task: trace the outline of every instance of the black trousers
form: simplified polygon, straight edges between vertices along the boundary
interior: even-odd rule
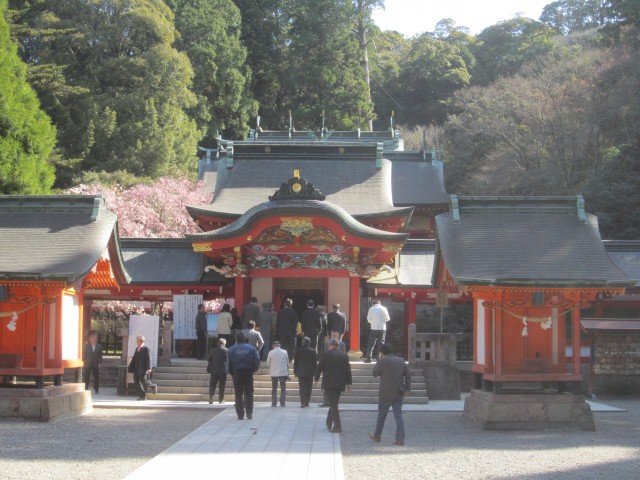
[[[309,406],[312,391],[313,381],[313,376],[302,376],[298,377],[299,389],[300,401],[301,405]]]
[[[206,353],[207,348],[206,343],[207,341],[206,336],[206,332],[202,331],[197,331],[196,350],[196,357],[199,361],[205,359],[207,352]]]
[[[338,406],[342,390],[335,388],[330,388],[325,390],[329,405],[329,409],[327,415],[326,421],[326,425],[329,430],[341,430],[341,423]]]
[[[219,400],[221,403],[224,399],[226,383],[227,375],[225,374],[219,375],[221,374],[210,374],[209,395],[210,397],[214,397],[217,384],[219,387]]]
[[[93,374],[93,388],[97,394],[99,390],[99,369],[97,365],[95,365],[87,368],[84,368],[83,373],[84,381],[86,390],[89,390],[89,386],[91,377]]]
[[[296,338],[294,335],[287,335],[279,334],[279,340],[281,343],[281,347],[287,351],[290,362],[294,357],[295,342]]]
[[[140,374],[134,373],[133,376],[134,382],[138,391],[138,396],[142,399],[146,398],[146,387],[153,387],[154,385],[149,379],[147,374]]]
[[[233,383],[235,391],[235,409],[239,419],[243,419],[245,415],[252,416],[253,412],[253,396],[254,392],[253,379],[253,370],[249,369],[234,370],[233,377]]]

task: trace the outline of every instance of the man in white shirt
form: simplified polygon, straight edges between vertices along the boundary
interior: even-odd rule
[[[380,347],[385,342],[386,324],[390,319],[390,318],[387,308],[382,305],[381,304],[380,300],[376,299],[367,314],[367,319],[371,327],[368,342],[367,355],[364,363],[370,363],[374,348],[377,346],[376,353],[376,362],[378,358]]]
[[[288,374],[289,360],[287,351],[280,348],[280,342],[276,339],[273,343],[273,349],[268,354],[266,362],[269,369],[269,374],[272,380],[272,407],[276,407],[277,403],[277,388],[279,382],[281,391],[280,398],[280,406],[285,408],[286,394],[286,383],[288,379]]]

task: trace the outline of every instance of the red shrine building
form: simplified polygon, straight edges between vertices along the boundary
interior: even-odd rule
[[[200,161],[198,176],[213,199],[208,205],[187,205],[187,210],[202,231],[182,239],[127,239],[117,235],[117,218],[107,210],[101,197],[50,196],[46,197],[0,197],[0,376],[29,376],[41,387],[45,377],[52,376],[56,385],[64,368],[79,367],[82,337],[90,327],[90,311],[93,300],[133,300],[172,301],[174,295],[199,294],[205,299],[228,298],[240,309],[252,296],[279,308],[285,298],[293,298],[295,308],[303,308],[310,297],[318,305],[340,304],[348,319],[347,343],[354,359],[367,347],[360,342],[371,298],[380,298],[403,305],[403,347],[406,355],[409,327],[416,324],[418,305],[457,302],[473,304],[473,370],[475,390],[496,396],[522,383],[551,385],[559,391],[572,391],[582,377],[579,358],[581,310],[596,305],[601,313],[618,298],[635,297],[640,246],[636,241],[608,246],[600,237],[596,218],[586,213],[582,197],[457,197],[446,194],[442,163],[432,151],[405,151],[398,131],[383,132],[254,132],[244,141],[224,141]],[[478,409],[495,400],[481,399]]]

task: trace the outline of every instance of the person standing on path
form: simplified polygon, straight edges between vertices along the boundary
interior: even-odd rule
[[[280,342],[276,340],[273,343],[273,349],[269,353],[266,361],[272,381],[272,407],[276,407],[277,403],[277,395],[278,383],[280,386],[280,406],[285,408],[286,400],[286,383],[289,378],[288,375],[289,359],[286,351],[280,348]]]
[[[385,342],[386,324],[390,319],[390,318],[387,308],[382,305],[379,299],[375,299],[367,315],[367,320],[371,327],[371,329],[368,340],[367,356],[364,363],[371,363],[371,360],[374,349],[377,345],[376,358],[376,362],[379,354],[380,346]]]
[[[303,335],[310,338],[311,342],[310,347],[317,350],[318,341],[318,337],[322,329],[322,316],[320,311],[316,308],[313,300],[309,299],[307,302],[307,308],[302,312],[300,321]]]
[[[85,346],[85,349],[83,355],[84,368],[83,373],[85,386],[85,390],[89,390],[91,375],[93,375],[93,384],[95,393],[99,395],[99,372],[102,366],[102,362],[103,350],[101,345],[97,343],[97,336],[95,333],[90,335],[89,340],[89,344]]]
[[[225,303],[222,308],[218,318],[218,338],[224,338],[228,342],[230,341],[232,332],[233,320],[230,310],[231,310],[230,305],[231,304]]]
[[[330,338],[333,338],[331,334],[333,332],[338,332],[338,337],[341,341],[346,330],[346,314],[340,311],[340,304],[337,303],[333,305],[333,311],[327,315],[327,329],[328,329]]]
[[[207,329],[207,321],[206,317],[205,308],[203,304],[199,304],[195,322],[196,333],[197,337],[196,344],[196,360],[204,360],[206,355]]]
[[[298,318],[297,313],[292,308],[292,299],[285,299],[283,307],[278,313],[276,319],[276,326],[279,340],[283,349],[287,351],[290,360],[293,358]]]
[[[275,316],[270,309],[271,304],[266,302],[262,304],[262,310],[259,315],[257,327],[263,339],[264,343],[261,353],[261,357],[263,361],[266,361],[269,352],[272,347],[272,344],[274,339],[273,335],[275,328]]]
[[[298,379],[299,386],[300,406],[302,408],[309,407],[313,383],[313,377],[317,364],[317,354],[315,350],[310,347],[310,339],[307,337],[303,337],[301,346],[295,350],[294,357],[294,374]]]
[[[157,386],[150,381],[149,376],[152,371],[152,366],[150,353],[150,349],[145,344],[145,337],[139,334],[136,338],[137,347],[131,360],[128,367],[128,372],[133,374],[133,379],[139,394],[138,400],[144,401],[147,399],[146,394],[146,389],[147,387],[151,388],[153,394],[157,394]]]
[[[247,329],[242,330],[246,338],[248,343],[254,347],[259,353],[262,348],[264,344],[263,338],[259,331],[255,329],[256,325],[254,321],[250,320]]]
[[[210,375],[209,390],[209,404],[212,404],[215,394],[216,386],[219,385],[219,404],[225,404],[224,400],[226,381],[227,375],[229,371],[229,356],[225,338],[219,338],[217,347],[212,349],[208,356],[208,360],[207,371]]]
[[[235,393],[235,409],[239,420],[243,420],[246,414],[247,419],[252,419],[253,409],[253,405],[254,381],[253,376],[260,366],[260,360],[257,349],[248,344],[245,336],[243,332],[238,332],[235,337],[236,342],[229,350],[229,370],[232,375]]]
[[[378,410],[376,426],[374,433],[369,433],[369,437],[376,442],[380,442],[385,421],[390,407],[392,408],[396,424],[395,445],[404,445],[405,431],[402,409],[405,394],[411,390],[411,377],[409,369],[403,358],[394,355],[394,351],[390,344],[383,344],[380,348],[380,359],[375,365],[372,373],[374,377],[380,377]]]
[[[352,374],[348,356],[347,354],[339,350],[340,341],[333,338],[328,341],[329,350],[325,352],[320,356],[320,360],[315,371],[315,382],[317,383],[322,373],[322,387],[326,393],[329,403],[329,409],[327,414],[326,423],[327,429],[333,433],[341,433],[342,431],[338,405],[341,394],[346,389],[351,391],[352,379]]]
[[[260,308],[257,304],[257,297],[250,297],[250,303],[244,306],[242,312],[242,329],[247,329],[250,321],[252,321],[257,324],[260,312]]]

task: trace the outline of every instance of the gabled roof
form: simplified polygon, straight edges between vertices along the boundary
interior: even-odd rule
[[[224,283],[228,280],[214,272],[205,273],[204,269],[208,260],[200,253],[193,251],[192,242],[187,239],[178,239],[124,238],[120,241],[122,254],[127,270],[131,276],[131,286],[137,285],[198,284],[204,282],[208,284],[217,283]]]
[[[616,265],[627,275],[636,281],[635,286],[640,286],[640,241],[636,240],[629,241],[615,240],[617,241],[605,240],[603,243],[607,253]]]
[[[596,217],[584,212],[582,197],[452,197],[451,211],[436,216],[438,233],[437,238],[445,264],[458,285],[525,285],[570,286],[631,286],[634,282],[611,261],[602,244]]]
[[[445,190],[444,181],[443,165],[441,161],[427,161],[422,158],[422,152],[398,152],[386,156],[392,163],[392,182],[393,202],[394,206],[410,205],[415,206],[446,206],[449,202],[449,196]]]
[[[216,184],[212,203],[204,206],[188,206],[189,212],[194,216],[198,213],[215,213],[220,217],[237,217],[252,207],[263,202],[281,182],[282,178],[287,178],[297,170],[327,196],[327,200],[342,207],[353,216],[385,216],[398,214],[403,215],[403,211],[393,205],[391,174],[391,164],[387,159],[379,158],[376,144],[303,144],[291,143],[274,145],[253,142],[242,144],[234,144],[232,152],[222,155],[215,166]]]
[[[125,284],[129,279],[118,252],[117,220],[115,214],[107,210],[102,196],[80,195],[55,195],[51,196],[0,196],[0,279],[54,281],[60,281],[71,284],[83,278],[96,264],[106,250],[110,253],[112,267],[120,282]]]
[[[311,200],[295,200],[286,202],[276,201],[264,202],[248,210],[234,222],[224,227],[212,231],[184,235],[188,238],[195,241],[218,240],[234,238],[246,232],[259,220],[263,218],[286,216],[310,216],[331,218],[339,223],[349,232],[358,236],[382,241],[405,242],[410,234],[387,232],[370,227],[359,222],[350,215],[343,209],[327,201]]]
[[[409,239],[400,253],[397,258],[397,266],[389,271],[384,271],[367,281],[367,285],[371,286],[402,287],[409,287],[426,288],[433,287],[433,282],[435,262],[435,240],[420,240]]]

